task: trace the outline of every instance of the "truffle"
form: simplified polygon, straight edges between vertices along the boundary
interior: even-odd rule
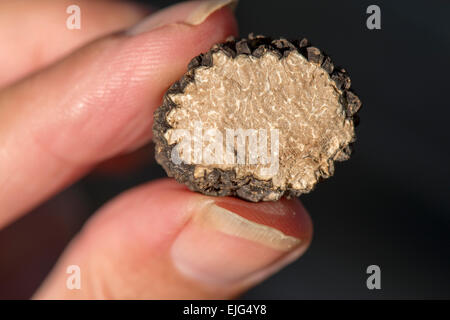
[[[352,82],[344,69],[335,67],[329,56],[310,44],[307,39],[296,40],[276,39],[250,34],[248,38],[240,39],[229,38],[226,42],[213,46],[209,51],[194,58],[189,64],[187,73],[170,87],[164,96],[163,103],[155,112],[153,128],[156,160],[163,166],[168,175],[187,185],[191,190],[214,196],[236,196],[249,201],[275,201],[284,196],[291,197],[310,192],[319,181],[334,174],[334,161],[343,161],[349,158],[355,137],[356,115],[361,106],[360,100],[350,88]]]

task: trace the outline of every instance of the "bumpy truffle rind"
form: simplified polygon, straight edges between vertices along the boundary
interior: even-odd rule
[[[357,95],[351,90],[351,81],[345,69],[335,67],[330,57],[317,48],[310,45],[309,41],[305,38],[298,40],[288,40],[283,38],[275,39],[259,35],[250,34],[248,38],[238,39],[230,38],[223,43],[213,46],[211,50],[192,59],[188,66],[188,70],[182,78],[171,86],[164,96],[162,105],[154,113],[153,138],[156,145],[155,156],[157,161],[165,170],[169,177],[174,177],[178,182],[186,184],[191,190],[213,196],[235,196],[252,202],[277,200],[284,196],[288,198],[295,197],[310,191],[298,190],[291,188],[282,189],[273,185],[271,180],[260,180],[253,176],[237,177],[233,169],[226,170],[215,168],[204,172],[203,176],[194,175],[196,165],[183,163],[175,164],[171,159],[173,145],[169,145],[164,135],[171,127],[166,118],[169,112],[177,106],[169,96],[175,94],[182,94],[189,83],[195,81],[195,69],[202,67],[211,67],[213,62],[212,55],[220,51],[233,58],[239,55],[250,55],[259,58],[269,51],[281,58],[285,57],[292,51],[297,51],[309,61],[318,65],[328,73],[338,89],[342,91],[340,99],[346,113],[347,118],[352,120],[355,126],[359,123],[357,113],[361,106],[361,102]],[[330,174],[333,174],[333,162],[348,160],[352,152],[353,143],[342,147],[333,159],[329,159]],[[323,179],[323,174],[318,174],[319,180]]]

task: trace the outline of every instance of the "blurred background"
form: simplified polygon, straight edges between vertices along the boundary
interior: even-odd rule
[[[312,216],[315,228],[314,239],[308,252],[299,260],[243,296],[249,299],[369,299],[450,298],[450,134],[448,130],[450,115],[449,91],[450,51],[450,3],[446,1],[381,1],[241,0],[236,12],[242,37],[252,33],[293,38],[305,37],[332,57],[335,63],[345,67],[351,76],[353,87],[364,103],[360,112],[361,122],[357,130],[356,151],[350,161],[337,164],[335,176],[318,185],[315,191],[300,198]],[[131,155],[110,161],[102,165],[91,174],[15,223],[0,231],[0,298],[29,298],[49,271],[66,245],[91,214],[104,203],[124,190],[152,179],[165,176],[164,171],[153,160],[153,146],[149,145]],[[381,268],[381,290],[368,290],[366,286],[366,268],[373,263]],[[381,30],[368,30],[366,8],[373,3],[381,7]],[[165,7],[178,1],[147,1],[156,7]]]

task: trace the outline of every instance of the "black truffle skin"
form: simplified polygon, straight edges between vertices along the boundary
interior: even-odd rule
[[[165,170],[169,177],[174,177],[178,182],[186,184],[189,189],[209,196],[235,196],[253,202],[275,200],[283,196],[288,198],[300,196],[302,192],[292,189],[282,190],[274,187],[271,181],[260,180],[252,176],[237,178],[234,170],[224,170],[216,168],[199,178],[194,177],[194,172],[196,165],[183,163],[175,164],[171,161],[171,154],[173,146],[169,146],[163,134],[171,128],[167,121],[166,116],[172,109],[176,108],[176,104],[169,98],[169,94],[183,93],[186,86],[194,80],[195,69],[201,67],[212,67],[212,54],[220,50],[232,58],[242,54],[261,57],[266,51],[270,51],[281,58],[288,55],[290,51],[296,50],[311,62],[318,64],[325,70],[343,93],[341,97],[341,103],[345,108],[347,118],[351,118],[356,125],[358,121],[357,113],[361,106],[361,101],[350,88],[351,84],[350,78],[344,69],[335,67],[330,57],[325,54],[317,48],[310,45],[309,41],[305,38],[298,40],[288,40],[283,38],[275,39],[259,35],[250,34],[248,38],[238,39],[230,38],[223,43],[213,46],[211,50],[192,59],[188,66],[188,70],[184,76],[170,87],[164,96],[163,103],[154,113],[153,138],[156,145],[155,156],[156,160]],[[348,145],[335,160],[342,161],[349,159],[352,150],[352,145]],[[278,195],[274,200],[273,193]]]

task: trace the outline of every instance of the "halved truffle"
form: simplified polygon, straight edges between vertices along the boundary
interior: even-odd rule
[[[195,57],[189,64],[187,73],[178,81],[172,85],[165,95],[163,105],[156,110],[153,129],[156,146],[156,159],[164,168],[168,175],[185,184],[192,190],[215,196],[236,196],[253,202],[277,200],[282,196],[291,197],[310,192],[319,180],[330,177],[334,171],[334,162],[349,159],[352,144],[355,140],[356,113],[361,107],[360,99],[350,89],[350,78],[344,69],[335,68],[330,58],[317,48],[310,45],[306,39],[290,41],[283,39],[274,39],[250,34],[248,39],[230,39],[224,43],[216,45],[208,52]]]

